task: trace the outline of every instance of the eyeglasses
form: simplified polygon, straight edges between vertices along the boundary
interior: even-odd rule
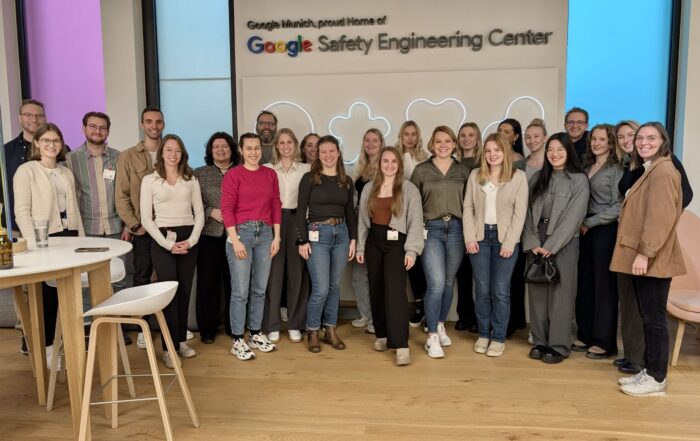
[[[45,119],[46,115],[42,113],[37,114],[33,113],[25,112],[26,113],[21,113],[20,115],[28,119]]]
[[[265,121],[258,121],[257,124],[258,125],[265,127],[273,127],[277,124],[273,121],[271,122]]]
[[[61,139],[40,138],[38,141],[44,147],[48,147],[52,145],[58,147],[62,146],[63,142]]]
[[[568,120],[570,121],[566,121],[566,125],[573,126],[581,126],[587,124],[587,121],[581,120]]]
[[[98,126],[95,124],[88,124],[87,127],[93,131],[98,130],[102,132],[105,132],[109,130],[107,126]]]

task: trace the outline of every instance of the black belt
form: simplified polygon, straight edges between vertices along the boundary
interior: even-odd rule
[[[296,213],[296,209],[282,209],[282,213],[285,214],[294,214]]]

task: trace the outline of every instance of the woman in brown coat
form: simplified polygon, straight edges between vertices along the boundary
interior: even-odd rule
[[[666,306],[672,277],[686,272],[676,231],[682,209],[680,174],[673,165],[667,133],[659,122],[651,122],[640,126],[635,135],[635,147],[630,168],[644,168],[644,174],[627,192],[622,206],[616,243],[610,270],[632,275],[633,285],[642,318],[646,345],[644,360],[646,368],[634,376],[619,378],[621,390],[628,395],[639,396],[650,396],[665,395],[669,345],[666,317]]]

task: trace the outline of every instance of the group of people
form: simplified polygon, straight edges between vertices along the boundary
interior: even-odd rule
[[[183,141],[176,135],[161,136],[166,124],[160,109],[148,107],[140,115],[145,140],[120,153],[106,145],[110,124],[108,115],[90,111],[83,120],[86,143],[68,154],[59,128],[47,122],[41,102],[25,101],[19,114],[24,133],[5,146],[14,189],[13,220],[25,238],[33,239],[32,217],[50,218],[49,234],[111,236],[133,241],[134,285],[177,279],[179,291],[163,312],[182,359],[197,355],[187,343],[187,313],[195,269],[197,273],[197,321],[202,343],[214,343],[220,322],[223,291],[225,332],[233,337],[231,353],[242,361],[275,350],[285,318],[290,341],[301,342],[306,331],[308,351],[318,354],[322,342],[339,351],[346,347],[337,331],[341,278],[347,263],[353,261],[352,282],[360,317],[351,323],[375,334],[374,350],[396,350],[396,365],[410,364],[409,326],[425,326],[428,335],[424,347],[430,358],[443,358],[451,340],[445,327],[457,280],[459,319],[454,328],[479,333],[473,351],[496,358],[504,354],[506,339],[525,324],[525,267],[536,255],[553,263],[560,277],[552,283],[528,283],[531,358],[558,364],[576,350],[595,360],[616,356],[618,302],[625,357],[614,360],[621,372],[636,375],[620,378],[621,391],[631,395],[657,395],[665,393],[669,338],[664,311],[672,277],[686,272],[675,231],[682,211],[693,196],[682,166],[671,152],[668,136],[662,124],[622,121],[615,126],[600,123],[588,131],[588,112],[576,107],[565,114],[565,132],[548,135],[543,121],[535,118],[524,130],[516,119],[506,119],[482,141],[480,128],[473,122],[464,123],[456,133],[448,126],[435,127],[424,149],[420,127],[412,120],[402,123],[395,146],[387,146],[379,129],[366,130],[354,180],[346,171],[339,141],[333,136],[306,135],[300,143],[291,129],[277,128],[277,116],[266,110],[258,115],[255,133],[243,133],[237,142],[225,132],[214,133],[206,143],[205,166],[191,170]],[[46,334],[54,331],[49,323],[55,295],[45,286]],[[409,282],[417,305],[411,317],[406,288]],[[166,367],[176,362],[163,346]],[[571,341],[574,316],[577,339]]]

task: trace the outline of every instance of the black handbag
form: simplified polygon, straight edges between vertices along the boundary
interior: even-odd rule
[[[524,274],[525,283],[538,284],[557,284],[560,280],[559,272],[554,262],[551,257],[542,257],[544,256],[531,253],[527,256]]]

